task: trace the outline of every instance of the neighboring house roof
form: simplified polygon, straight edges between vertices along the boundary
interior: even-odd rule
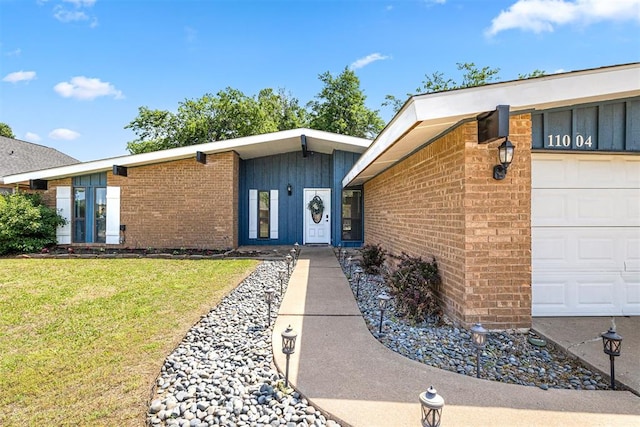
[[[0,136],[0,185],[4,182],[4,177],[10,175],[48,168],[73,164],[79,162],[77,159],[62,153],[55,149],[48,147],[15,139]]]
[[[363,184],[405,158],[416,150],[437,138],[463,122],[474,119],[481,113],[495,110],[498,105],[510,105],[510,112],[515,113],[554,108],[621,98],[640,96],[640,63],[630,64],[557,74],[529,79],[524,79],[475,87],[414,96],[410,98],[355,164],[342,181],[344,187]]]
[[[219,141],[146,153],[117,157],[81,163],[73,165],[17,174],[5,177],[5,182],[10,183],[20,182],[32,179],[55,179],[64,177],[81,175],[112,170],[113,165],[129,167],[139,166],[194,157],[198,151],[211,154],[234,151],[243,159],[248,159],[304,150],[302,146],[303,136],[306,143],[306,151],[330,154],[335,150],[340,150],[361,153],[365,151],[372,141],[367,139],[303,128],[272,133]]]

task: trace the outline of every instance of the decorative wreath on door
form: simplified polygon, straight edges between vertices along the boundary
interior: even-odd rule
[[[316,194],[308,203],[307,207],[311,213],[312,218],[315,224],[319,223],[322,219],[322,215],[324,211],[324,205],[322,199]]]

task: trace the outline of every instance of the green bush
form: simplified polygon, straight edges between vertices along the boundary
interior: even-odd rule
[[[362,266],[364,270],[367,274],[377,274],[381,272],[381,268],[384,263],[385,259],[386,253],[380,245],[367,244],[362,247],[361,251],[363,260],[362,262]]]
[[[390,273],[386,275],[385,279],[390,288],[391,292],[395,297],[397,310],[406,314],[409,319],[419,322],[429,318],[437,321],[441,319],[442,311],[440,306],[439,289],[441,282],[437,264],[435,260],[428,262],[419,257],[415,258],[402,253],[399,263]]]
[[[53,209],[46,206],[42,203],[41,197],[37,194],[16,193],[0,197],[0,255],[15,253],[35,252],[52,245],[56,245],[56,227],[66,224],[66,220]]]

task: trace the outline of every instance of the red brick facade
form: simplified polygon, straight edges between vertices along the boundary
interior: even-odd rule
[[[193,158],[137,167],[129,167],[127,177],[116,176],[107,171],[107,185],[120,187],[120,224],[126,226],[124,246],[135,248],[188,248],[217,249],[236,248],[238,243],[238,196],[239,158],[235,152],[207,155],[207,165],[199,163]],[[70,186],[72,181],[68,179],[49,181],[49,190],[44,193],[46,204],[56,207],[55,188],[59,185]]]
[[[490,329],[527,328],[531,323],[531,236],[530,232],[531,178],[531,115],[511,116],[510,124],[511,132],[510,139],[516,147],[516,155],[505,180],[493,180],[492,170],[497,161],[497,146],[501,143],[477,144],[477,122],[465,123],[365,184],[365,238],[367,244],[379,244],[393,254],[405,253],[426,258],[436,257],[443,280],[443,300],[445,311],[454,319],[466,326],[478,321]]]

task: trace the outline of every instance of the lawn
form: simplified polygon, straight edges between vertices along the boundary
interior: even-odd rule
[[[143,426],[151,390],[165,358],[177,345],[191,326],[214,306],[256,267],[257,262],[250,260],[83,259],[0,259],[0,426],[80,425],[85,426]]]

